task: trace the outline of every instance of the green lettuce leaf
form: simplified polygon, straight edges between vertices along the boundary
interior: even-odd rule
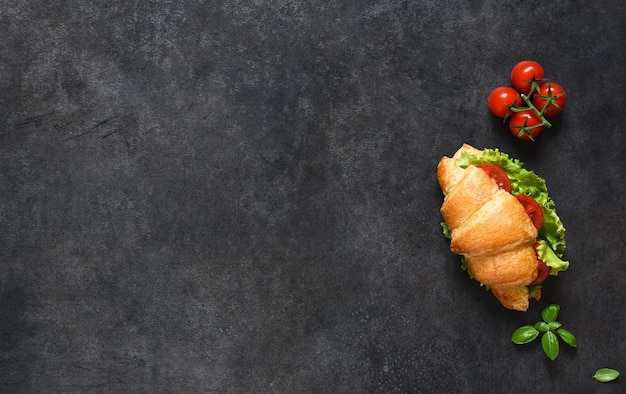
[[[441,224],[443,234],[447,239],[451,239],[451,231],[445,222],[441,222],[440,224]]]
[[[537,248],[537,252],[540,258],[551,268],[550,275],[558,276],[558,272],[567,270],[569,266],[569,262],[563,260],[550,248],[545,240],[540,240]]]

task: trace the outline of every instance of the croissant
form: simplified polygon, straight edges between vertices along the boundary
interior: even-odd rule
[[[464,256],[471,276],[482,284],[488,285],[493,294],[504,307],[525,312],[529,305],[529,297],[540,298],[540,289],[530,294],[528,287],[538,276],[538,261],[534,246],[538,233],[525,209],[513,195],[499,187],[486,172],[475,166],[471,165],[464,169],[457,165],[456,159],[464,150],[475,155],[480,155],[482,151],[465,144],[450,158],[443,156],[437,167],[437,178],[444,195],[444,199],[440,211],[446,224],[451,231],[450,249],[453,253]]]

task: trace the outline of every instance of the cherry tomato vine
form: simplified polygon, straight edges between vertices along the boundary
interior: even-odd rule
[[[514,66],[511,73],[511,82],[513,86],[499,86],[492,91],[488,99],[488,105],[492,113],[496,116],[503,119],[505,123],[509,122],[509,130],[517,139],[534,141],[544,128],[549,128],[553,126],[547,118],[556,115],[562,111],[565,106],[567,98],[566,92],[562,86],[545,78],[545,72],[541,65],[531,60],[524,60]]]

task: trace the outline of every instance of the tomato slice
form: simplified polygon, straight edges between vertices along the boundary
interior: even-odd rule
[[[530,285],[537,285],[542,283],[546,280],[549,275],[551,270],[549,266],[542,260],[540,259],[538,255],[537,254],[538,268],[538,274],[536,278]],[[537,249],[538,243],[537,243],[533,246],[535,247],[535,252]]]
[[[486,172],[491,179],[494,180],[498,187],[510,193],[512,189],[511,183],[505,171],[496,165],[492,164],[481,164],[476,166]]]
[[[544,261],[538,258],[538,274],[537,278],[529,285],[537,285],[542,283],[548,278],[550,271],[550,269]]]
[[[517,195],[515,196],[522,205],[532,221],[534,226],[538,229],[541,227],[543,220],[544,215],[542,207],[531,197],[526,195]]]

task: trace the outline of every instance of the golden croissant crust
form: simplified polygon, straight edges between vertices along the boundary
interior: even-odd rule
[[[528,308],[529,291],[527,286],[538,276],[538,263],[536,253],[533,246],[536,241],[537,231],[524,208],[514,196],[498,187],[485,171],[471,165],[464,169],[456,165],[456,158],[464,151],[478,155],[482,152],[464,143],[452,158],[442,157],[437,169],[437,178],[444,195],[444,200],[440,211],[451,233],[450,249],[453,253],[465,256],[471,275],[478,281],[489,286],[495,297],[507,308],[526,312]],[[540,293],[536,292],[533,296],[538,299]]]

